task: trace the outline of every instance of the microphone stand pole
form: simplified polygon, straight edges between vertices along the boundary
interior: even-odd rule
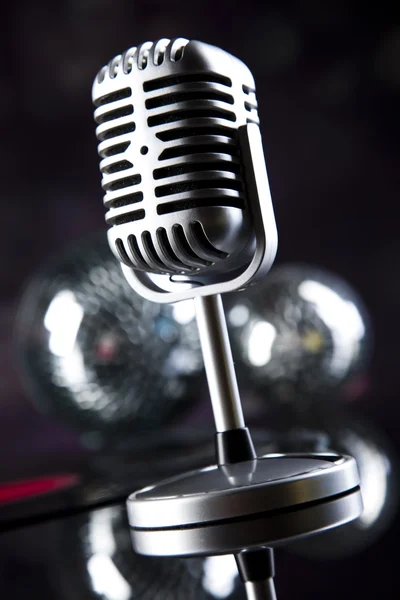
[[[212,406],[216,428],[216,446],[217,462],[219,466],[257,459],[250,433],[245,424],[228,334],[221,295],[210,296],[198,296],[194,298],[200,340]],[[239,573],[245,587],[248,600],[276,600],[273,578],[274,574],[273,549],[265,547],[240,551],[235,557]]]

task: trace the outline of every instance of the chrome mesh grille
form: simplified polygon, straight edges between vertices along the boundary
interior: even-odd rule
[[[212,244],[199,218],[186,223],[183,217],[185,211],[207,207],[246,210],[245,185],[242,175],[237,130],[240,123],[258,120],[254,89],[240,84],[240,103],[234,92],[232,78],[212,70],[197,72],[174,72],[174,63],[182,62],[188,40],[162,40],[155,43],[147,42],[116,57],[97,76],[97,88],[115,86],[121,81],[121,88],[95,95],[97,131],[101,160],[102,186],[105,191],[106,223],[115,229],[114,249],[123,263],[136,269],[173,274],[198,271],[228,257],[228,253],[217,248]],[[143,148],[147,152],[149,146],[153,168],[150,172],[137,152]],[[135,228],[135,223],[144,219],[147,225]],[[132,223],[131,230],[120,227]],[[128,85],[130,72],[133,85]],[[162,224],[168,216],[168,226]]]

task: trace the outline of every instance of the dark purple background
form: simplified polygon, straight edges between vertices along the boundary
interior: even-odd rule
[[[100,67],[121,51],[148,39],[182,36],[199,39],[222,47],[247,62],[256,79],[263,138],[280,239],[277,262],[303,261],[326,267],[347,279],[360,293],[370,312],[374,328],[374,353],[369,375],[370,390],[357,409],[376,420],[390,435],[396,446],[400,447],[398,389],[400,280],[399,275],[400,248],[399,223],[400,28],[379,3],[360,9],[356,3],[310,0],[295,2],[160,1],[80,0],[35,3],[25,0],[10,5],[0,33],[9,46],[3,54],[0,102],[2,121],[0,157],[3,204],[0,244],[1,292],[0,387],[1,445],[7,461],[19,460],[36,450],[76,447],[76,438],[69,429],[34,412],[21,389],[10,343],[16,306],[27,278],[51,255],[103,226],[102,196],[91,105],[91,82]],[[292,569],[293,577],[282,580],[280,598],[309,597],[310,576],[315,576],[315,597],[331,598],[339,592],[329,581],[339,568],[346,593],[341,597],[376,597],[381,585],[392,598],[399,580],[395,565],[399,519],[388,534],[366,554],[332,567],[285,557],[280,569]],[[33,568],[25,552],[22,560],[28,579]],[[5,539],[0,552],[8,553]]]

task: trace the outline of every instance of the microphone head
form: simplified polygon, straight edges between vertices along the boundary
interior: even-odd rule
[[[180,39],[146,42],[117,56],[97,74],[93,88],[100,161],[110,248],[123,264],[126,276],[130,271],[147,273],[149,288],[155,280],[160,288],[166,290],[177,285],[181,290],[183,281],[195,287],[228,280],[249,265],[255,253],[256,241],[254,218],[251,212],[239,130],[250,123],[259,124],[254,79],[246,65],[225,51],[201,42]]]

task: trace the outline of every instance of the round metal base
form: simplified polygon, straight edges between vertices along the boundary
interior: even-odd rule
[[[212,466],[175,477],[132,494],[129,498],[127,506],[134,548],[139,553],[148,555],[169,556],[186,556],[233,553],[252,546],[265,545],[271,546],[343,524],[358,517],[362,509],[362,505],[357,467],[353,458],[332,454],[292,454],[288,455],[267,455],[258,459],[224,466]]]

